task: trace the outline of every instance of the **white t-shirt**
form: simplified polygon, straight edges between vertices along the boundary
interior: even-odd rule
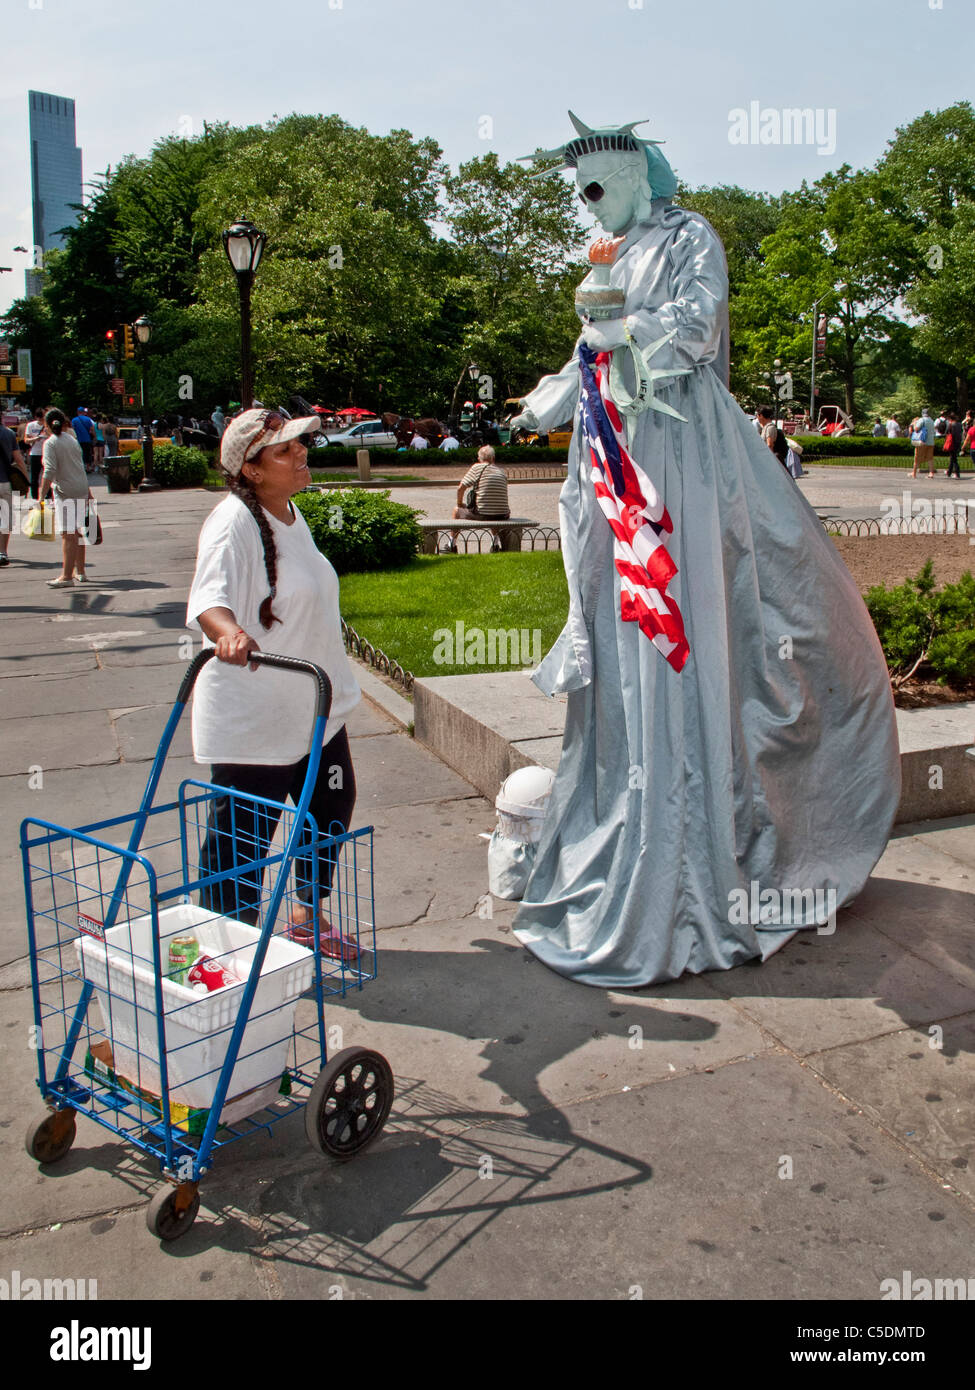
[[[409,446],[414,449],[424,449],[428,448],[428,442],[426,438],[415,433]]]
[[[440,447],[442,451],[452,451],[460,447],[457,439],[452,436],[448,436],[443,442]]]
[[[29,422],[25,429],[25,440],[30,443],[30,456],[35,457],[41,455],[43,451],[44,424],[35,419]]]
[[[202,527],[198,544],[197,565],[187,607],[187,626],[199,630],[198,616],[212,607],[229,607],[240,625],[265,651],[315,662],[327,672],[333,687],[332,705],[324,736],[325,743],[338,733],[362,696],[343,645],[340,626],[338,578],[329,561],[317,549],[305,520],[297,510],[292,525],[286,525],[266,512],[277,548],[277,580],[273,611],[281,621],[264,630],[258,611],[269,590],[259,529],[252,514],[238,497],[230,495],[215,508]],[[194,756],[201,763],[293,765],[308,754],[314,714],[316,684],[305,674],[259,667],[258,671],[213,660],[199,673],[194,692],[192,727]]]

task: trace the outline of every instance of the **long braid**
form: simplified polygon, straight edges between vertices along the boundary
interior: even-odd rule
[[[272,603],[276,595],[277,565],[277,554],[276,545],[270,525],[250,482],[244,475],[240,474],[230,480],[230,489],[244,504],[252,514],[258,526],[263,548],[265,568],[270,589],[270,593],[262,602],[259,609],[259,615],[262,626],[267,631],[274,623],[282,621],[272,612]]]

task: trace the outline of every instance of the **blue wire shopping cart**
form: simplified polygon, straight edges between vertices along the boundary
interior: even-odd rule
[[[191,778],[182,782],[175,802],[154,804],[168,750],[200,669],[215,653],[201,651],[187,671],[161,739],[138,812],[74,829],[28,817],[21,833],[39,1087],[48,1108],[27,1129],[27,1153],[44,1165],[62,1159],[74,1142],[79,1111],[157,1160],[166,1180],[147,1209],[148,1228],[166,1242],[187,1232],[199,1210],[199,1183],[217,1149],[269,1127],[303,1106],[306,1134],[317,1150],[341,1160],[352,1158],[376,1138],[387,1120],[394,1092],[392,1071],[383,1055],[362,1047],[346,1048],[329,1060],[323,1001],[376,977],[372,828],[319,827],[309,812],[332,698],[326,672],[308,662],[254,651],[251,661],[313,676],[318,689],[305,786],[294,808]],[[211,992],[177,965],[187,937],[226,982]],[[324,895],[333,930],[322,933],[317,906]]]

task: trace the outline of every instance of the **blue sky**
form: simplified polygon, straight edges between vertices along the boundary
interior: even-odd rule
[[[23,291],[23,262],[11,247],[31,244],[27,109],[28,88],[74,98],[86,180],[128,153],[145,154],[161,135],[201,129],[203,121],[260,122],[294,111],[335,113],[378,134],[399,127],[436,138],[453,164],[493,149],[505,160],[568,138],[567,106],[593,126],[650,117],[641,132],[666,141],[665,154],[690,184],[733,183],[777,193],[847,162],[857,168],[875,162],[896,129],[922,112],[973,96],[974,0],[618,0],[200,0],[3,0],[3,85],[0,95],[0,264],[16,266],[15,274],[0,276],[0,312]],[[730,143],[731,112],[806,106],[821,114],[819,144]]]

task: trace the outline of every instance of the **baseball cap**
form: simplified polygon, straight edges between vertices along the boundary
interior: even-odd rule
[[[222,468],[231,476],[238,476],[244,463],[253,460],[261,449],[319,431],[322,424],[317,416],[288,420],[274,410],[249,409],[233,417],[227,425],[221,441],[220,459]]]

